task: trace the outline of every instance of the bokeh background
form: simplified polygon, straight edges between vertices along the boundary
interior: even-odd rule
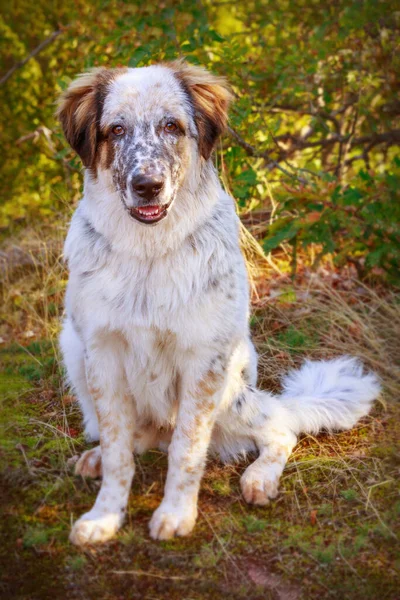
[[[228,134],[222,141],[216,157],[226,185],[237,200],[240,212],[273,208],[274,223],[262,233],[264,249],[270,251],[286,240],[293,249],[319,244],[313,260],[332,252],[337,265],[352,259],[362,275],[371,270],[399,276],[400,205],[398,199],[400,165],[399,38],[400,17],[397,3],[389,0],[306,1],[184,2],[54,2],[17,0],[4,9],[1,27],[2,76],[0,89],[3,163],[0,183],[3,196],[0,211],[0,228],[38,219],[52,221],[81,194],[81,169],[79,160],[69,151],[53,118],[55,97],[76,74],[94,66],[139,66],[183,56],[229,78],[235,95]]]
[[[318,0],[178,1],[16,0],[2,3],[0,21],[0,106],[1,153],[0,188],[0,386],[1,400],[0,497],[2,540],[0,547],[0,597],[25,599],[70,598],[213,599],[217,598],[291,600],[303,598],[397,599],[400,561],[396,536],[400,530],[399,474],[400,318],[398,286],[400,282],[400,99],[400,9],[396,0]],[[235,199],[242,224],[242,243],[252,283],[252,331],[260,356],[260,386],[278,390],[280,375],[306,358],[331,357],[345,352],[359,356],[383,378],[384,394],[371,415],[350,433],[302,438],[285,472],[280,497],[269,508],[249,508],[241,499],[238,482],[244,465],[224,466],[211,461],[202,486],[199,523],[192,537],[156,544],[146,532],[150,515],[161,499],[167,459],[157,450],[139,458],[126,526],[115,541],[97,549],[77,550],[67,543],[69,523],[90,506],[100,483],[80,480],[73,475],[73,463],[85,447],[76,400],[64,385],[57,345],[67,274],[62,258],[62,245],[69,219],[82,193],[82,166],[66,143],[54,115],[57,96],[77,74],[95,66],[141,66],[181,57],[227,77],[235,97],[227,130],[213,156],[224,186]]]

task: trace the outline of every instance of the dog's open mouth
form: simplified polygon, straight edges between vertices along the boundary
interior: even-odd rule
[[[139,221],[143,223],[153,224],[158,222],[167,216],[169,204],[165,205],[152,205],[137,207],[133,207],[129,208],[129,212],[132,217]]]

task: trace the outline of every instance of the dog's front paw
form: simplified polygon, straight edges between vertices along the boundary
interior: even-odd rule
[[[250,465],[243,474],[240,481],[242,492],[247,503],[263,506],[267,505],[270,499],[274,498],[278,495],[279,477],[274,473],[268,470],[252,469],[252,465]]]
[[[154,513],[150,522],[150,534],[153,539],[162,540],[172,539],[175,535],[182,536],[186,536],[193,530],[197,516],[197,505],[190,505],[184,509],[181,507],[175,508],[167,503],[162,503]]]
[[[120,527],[123,519],[120,514],[114,513],[101,514],[96,511],[92,510],[81,517],[73,526],[69,538],[72,543],[79,546],[104,542],[113,537]]]

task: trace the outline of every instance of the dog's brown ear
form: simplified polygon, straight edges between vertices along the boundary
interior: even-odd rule
[[[68,142],[81,158],[85,168],[94,166],[98,138],[98,134],[106,87],[113,77],[112,71],[104,68],[97,68],[78,76],[63,93],[60,98],[56,114],[61,123],[66,138]]]
[[[227,82],[224,77],[213,75],[203,68],[188,63],[184,61],[176,61],[167,65],[173,69],[176,75],[189,95],[193,104],[195,112],[195,118],[199,134],[199,147],[201,155],[206,159],[209,158],[219,135],[224,131],[227,121],[229,104],[233,97],[229,89]]]

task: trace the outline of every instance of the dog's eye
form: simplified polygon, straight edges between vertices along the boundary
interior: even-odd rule
[[[174,122],[170,121],[165,125],[164,130],[168,133],[172,133],[176,132],[178,128],[176,124]]]
[[[121,136],[125,133],[125,129],[120,125],[117,125],[112,128],[112,133],[117,136]]]

